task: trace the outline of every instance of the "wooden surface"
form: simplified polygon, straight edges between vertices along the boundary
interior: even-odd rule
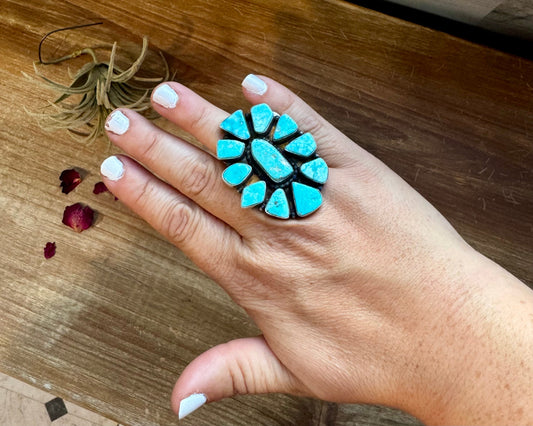
[[[249,72],[264,73],[291,87],[343,131],[394,169],[433,203],[473,246],[503,265],[527,283],[533,285],[533,63],[408,24],[338,1],[243,1],[87,0],[3,0],[0,5],[0,138],[1,276],[0,291],[0,370],[128,425],[177,424],[168,402],[173,383],[187,363],[210,346],[238,337],[257,334],[256,328],[241,310],[190,261],[108,194],[92,195],[101,161],[113,151],[104,139],[90,146],[80,146],[64,133],[45,134],[23,110],[37,110],[53,94],[22,77],[21,71],[31,74],[40,38],[49,31],[66,26],[102,20],[105,25],[58,35],[48,53],[73,50],[85,42],[108,43],[117,40],[133,58],[142,36],[149,35],[153,50],[162,50],[179,80],[228,111],[247,106],[240,91],[240,81]],[[239,397],[207,406],[182,423],[194,425],[304,425],[407,424],[415,421],[400,413],[375,407],[342,406],[280,395]],[[64,206],[80,201],[98,210],[97,224],[80,235],[60,223]],[[58,177],[62,170],[75,166],[86,170],[85,181],[70,195],[60,193]],[[57,242],[57,255],[45,261],[42,250],[48,240]],[[47,74],[63,81],[67,66],[47,68]]]

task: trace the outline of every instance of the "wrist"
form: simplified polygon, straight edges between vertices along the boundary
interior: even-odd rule
[[[425,329],[425,346],[419,350],[424,352],[422,357],[412,358],[424,360],[414,370],[411,379],[416,388],[411,391],[414,397],[406,401],[406,409],[417,416],[427,424],[520,423],[531,423],[533,371],[533,351],[531,343],[533,339],[533,292],[517,279],[497,265],[476,252],[469,260],[462,274],[450,282],[440,284],[448,288],[443,292],[442,303],[448,304],[449,308],[444,310],[444,314]]]

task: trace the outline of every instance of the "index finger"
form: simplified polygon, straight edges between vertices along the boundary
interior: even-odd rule
[[[213,154],[216,152],[216,145],[218,140],[222,138],[223,133],[219,126],[221,122],[230,115],[221,109],[212,104],[188,88],[176,82],[167,82],[160,85],[153,91],[152,98],[152,103],[155,110],[160,114],[193,136]]]

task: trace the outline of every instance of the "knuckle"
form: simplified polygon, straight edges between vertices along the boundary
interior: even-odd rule
[[[215,176],[214,163],[206,159],[197,159],[195,158],[190,161],[188,166],[184,170],[184,176],[183,180],[184,190],[188,195],[195,197],[206,191],[206,189],[210,188],[214,177]]]
[[[242,356],[241,345],[239,341],[230,341],[219,346],[219,355],[228,360],[226,364],[229,373],[229,377],[233,394],[237,395],[254,393],[257,389],[257,383],[254,369],[251,369],[246,357],[247,356]],[[230,358],[226,357],[228,353],[237,355]]]
[[[283,111],[297,121],[299,130],[303,132],[308,132],[312,134],[316,137],[324,137],[325,120],[315,111],[301,100],[292,94],[285,98],[280,105],[280,111]]]
[[[299,129],[303,132],[308,132],[312,134],[315,139],[320,145],[321,149],[326,149],[331,146],[333,150],[333,154],[338,156],[338,150],[339,132],[334,129],[326,120],[313,110],[311,110],[306,114],[298,113],[298,123]],[[343,154],[339,161],[344,161],[347,157]]]
[[[307,114],[298,113],[300,114],[294,114],[299,117],[298,121],[298,125],[301,131],[311,133],[314,137],[319,136],[323,127],[323,123],[320,117],[314,112]]]
[[[143,159],[148,161],[156,159],[160,151],[161,139],[161,133],[157,131],[150,131],[146,137],[144,144],[141,145],[140,150],[141,150],[140,154]]]
[[[162,226],[162,232],[175,244],[179,245],[191,239],[195,232],[196,222],[193,209],[186,203],[178,201],[174,201],[167,206],[163,211],[161,220]]]
[[[148,179],[143,184],[139,186],[137,190],[133,200],[133,204],[139,206],[142,210],[146,206],[150,204],[153,199],[153,195],[155,188],[152,181]]]
[[[190,129],[192,133],[196,133],[198,131],[203,129],[207,125],[209,118],[209,111],[207,107],[204,106],[195,110],[195,114],[191,116],[189,123]]]
[[[292,110],[297,107],[298,99],[291,91],[283,96],[282,95],[278,101],[278,105],[279,111],[285,111],[287,112]]]

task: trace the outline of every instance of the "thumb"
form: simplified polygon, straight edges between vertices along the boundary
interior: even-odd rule
[[[238,339],[216,346],[199,356],[186,367],[175,385],[171,400],[173,409],[181,419],[188,415],[207,402],[212,402],[239,394],[254,394],[276,392],[298,394],[303,394],[303,386],[285,367],[271,350],[263,337],[258,337]]]

